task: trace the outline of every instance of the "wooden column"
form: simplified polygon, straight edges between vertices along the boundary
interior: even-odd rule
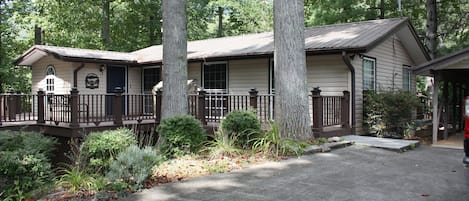
[[[439,120],[439,110],[438,112],[439,106],[438,94],[439,92],[439,86],[440,76],[438,72],[434,72],[433,74],[434,76],[434,80],[432,96],[432,104],[433,110],[432,119],[433,123],[432,134],[432,144],[435,144],[437,141],[438,130]]]
[[[323,130],[323,102],[321,94],[320,95],[321,91],[318,86],[311,91],[312,95],[313,121],[313,132],[322,132]]]
[[[155,122],[158,123],[161,121],[161,113],[162,97],[163,91],[159,90],[157,91],[156,92],[155,98],[156,100],[154,112],[155,116]]]
[[[79,115],[78,103],[79,95],[78,97],[79,91],[76,89],[78,88],[73,87],[71,91],[70,112],[71,110],[71,120],[70,127],[75,128],[79,127],[79,125],[78,121]]]
[[[449,95],[449,82],[447,78],[447,77],[442,78],[444,79],[443,97],[444,117],[443,116],[444,126],[444,139],[446,140],[448,136],[448,130],[449,112],[449,99],[448,101]]]
[[[9,88],[8,91],[8,95],[9,93],[7,100],[8,100],[7,107],[8,112],[9,120],[12,121],[16,120],[16,116],[17,100],[16,101],[17,97],[16,96],[13,88]]]
[[[254,88],[249,91],[250,99],[250,108],[256,112],[257,112],[257,103],[258,91]]]
[[[199,90],[198,93],[198,112],[197,116],[199,120],[200,120],[203,125],[207,125],[207,122],[205,116],[205,96],[206,92],[203,90]]]
[[[39,89],[38,93],[37,91],[38,96],[37,107],[37,113],[38,117],[37,122],[38,124],[42,124],[45,123],[45,93],[43,89]]]
[[[122,126],[123,125],[123,121],[122,119],[123,115],[122,106],[122,93],[125,91],[120,87],[116,87],[114,90],[115,95],[114,98],[114,106],[113,110],[114,118],[114,124],[118,126]]]
[[[341,99],[341,119],[342,127],[345,128],[350,128],[350,92],[348,91],[343,91],[343,95]]]

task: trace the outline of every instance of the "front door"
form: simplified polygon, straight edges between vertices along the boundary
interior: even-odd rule
[[[119,87],[124,90],[124,94],[125,93],[126,87],[126,67],[124,66],[120,66],[108,65],[107,68],[107,94],[111,94],[114,93],[115,87]],[[111,115],[113,114],[113,110],[114,104],[112,95],[108,95],[107,97],[106,95],[106,113],[107,115]],[[125,98],[122,98],[122,110],[125,114]]]

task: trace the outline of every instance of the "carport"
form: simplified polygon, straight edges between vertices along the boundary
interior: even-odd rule
[[[439,127],[443,126],[443,139],[448,139],[448,135],[462,131],[464,127],[463,108],[463,103],[464,97],[469,95],[469,47],[462,50],[433,60],[419,66],[414,69],[414,73],[418,75],[430,76],[434,78],[432,93],[432,112],[433,110],[432,121],[433,125],[432,130],[432,142],[433,144],[437,143]]]

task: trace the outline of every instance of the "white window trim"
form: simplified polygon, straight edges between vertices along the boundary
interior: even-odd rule
[[[54,66],[50,64],[46,66],[45,74],[46,86],[45,84],[46,93],[54,93],[55,91],[56,74],[56,70]],[[52,69],[53,74],[47,74],[49,73],[49,69]],[[52,80],[52,84],[49,84],[49,80]],[[53,90],[50,90],[51,89]]]
[[[201,68],[201,85],[203,89],[209,93],[229,93],[229,66],[227,61],[216,61],[214,62],[203,62]],[[205,86],[205,76],[204,78],[205,65],[211,65],[214,64],[225,64],[226,68],[226,87],[225,91],[224,91],[220,89],[206,89]]]
[[[365,88],[364,83],[364,62],[365,60],[372,61],[374,65],[373,66],[373,76],[372,74],[373,80],[373,91],[376,91],[377,83],[377,62],[376,58],[369,57],[365,56],[363,56],[362,73],[362,86],[363,84],[362,88]],[[369,88],[368,90],[370,90]]]
[[[411,77],[412,73],[411,72],[411,66],[409,65],[405,65],[404,63],[402,70],[403,86],[402,85],[403,89],[403,90],[407,91],[411,91],[412,86],[411,83],[412,78]],[[407,73],[408,75],[408,86],[404,86],[404,73]],[[405,87],[407,88],[404,88]]]

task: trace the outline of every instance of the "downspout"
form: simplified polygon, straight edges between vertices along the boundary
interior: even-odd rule
[[[352,134],[354,134],[355,136],[356,122],[356,100],[355,93],[356,95],[355,78],[355,69],[351,62],[349,57],[346,51],[342,51],[342,58],[344,62],[349,69],[351,74],[351,91],[352,113],[352,121],[351,119],[352,127]]]
[[[79,71],[83,68],[85,64],[84,63],[80,63],[82,64],[76,68],[73,73],[73,79],[74,77],[73,86],[74,88],[78,88],[77,80],[78,78],[77,79],[78,75],[77,77],[78,71]]]

